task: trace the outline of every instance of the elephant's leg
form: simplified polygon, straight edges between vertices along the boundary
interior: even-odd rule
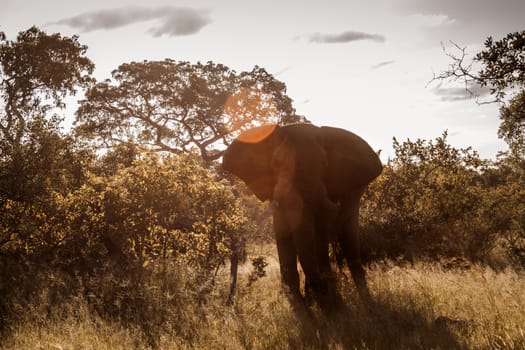
[[[314,241],[315,254],[317,258],[317,262],[319,274],[319,281],[314,281],[314,275],[306,276],[305,281],[305,295],[307,302],[311,302],[316,297],[323,298],[324,294],[329,291],[330,287],[329,279],[330,275],[330,262],[328,252],[328,242],[323,236],[324,232],[317,230]],[[321,289],[327,289],[325,290],[316,290],[316,288]],[[315,295],[316,292],[322,295]]]
[[[288,288],[290,293],[293,298],[297,299],[301,298],[299,276],[297,268],[297,253],[295,248],[293,236],[292,236],[285,213],[281,210],[276,210],[274,213],[274,227],[280,267],[281,277],[283,284]]]
[[[336,290],[335,283],[335,275],[331,267],[331,263],[329,253],[329,243],[335,240],[336,225],[338,212],[328,211],[323,210],[317,218],[316,233],[317,244],[316,247],[317,255],[320,271],[324,279],[328,280],[328,285],[331,290]]]
[[[370,296],[365,277],[365,271],[361,263],[359,229],[359,204],[362,191],[358,191],[353,193],[348,199],[343,209],[344,213],[343,218],[343,225],[339,239],[353,279],[361,299],[366,302],[370,301]]]
[[[290,235],[290,237],[279,238],[276,240],[278,252],[281,275],[282,282],[289,290],[293,298],[302,298],[300,291],[299,278],[297,267],[297,257],[293,239]]]
[[[321,288],[318,292],[317,298],[320,305],[325,311],[331,312],[335,310],[336,308],[342,301],[338,293],[335,273],[332,270],[329,253],[329,236],[327,232],[318,230],[316,233],[317,239],[316,251],[321,281]]]
[[[317,241],[316,250],[318,263],[320,272],[323,278],[324,279],[329,280],[333,279],[333,273],[331,267],[329,253],[329,241],[327,236],[325,232],[317,232]]]
[[[324,305],[328,289],[328,281],[322,273],[319,258],[320,247],[318,246],[319,242],[313,216],[307,212],[303,212],[301,220],[293,232],[294,242],[301,265],[305,275],[305,292],[308,297],[313,296],[323,307]],[[328,253],[327,249],[326,254]]]

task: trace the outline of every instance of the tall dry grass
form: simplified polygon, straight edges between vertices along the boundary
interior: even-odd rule
[[[188,294],[184,301],[170,306],[178,310],[164,310],[169,317],[165,317],[153,342],[140,327],[103,319],[91,310],[83,298],[73,299],[62,305],[55,305],[42,316],[38,307],[26,307],[27,316],[8,330],[0,341],[0,349],[291,349],[525,349],[525,274],[510,270],[496,272],[489,267],[473,266],[467,269],[446,269],[437,264],[419,263],[408,266],[398,266],[392,262],[376,263],[368,268],[368,280],[375,304],[366,306],[361,303],[346,273],[341,275],[340,286],[345,305],[333,315],[326,316],[315,307],[311,308],[309,316],[296,314],[281,291],[277,264],[274,258],[270,258],[266,276],[248,285],[249,265],[241,267],[240,284],[234,307],[225,306],[227,292],[226,271],[213,291],[206,300],[198,303]]]

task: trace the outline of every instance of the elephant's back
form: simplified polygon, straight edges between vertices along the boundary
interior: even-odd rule
[[[324,143],[328,158],[327,183],[328,187],[333,189],[334,193],[340,192],[342,188],[365,186],[376,178],[382,172],[382,164],[377,154],[367,142],[359,136],[354,133],[343,129],[323,126],[320,130],[322,141]]]

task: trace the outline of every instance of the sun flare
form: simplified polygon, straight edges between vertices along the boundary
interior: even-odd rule
[[[266,125],[256,127],[246,131],[240,134],[237,138],[237,140],[246,143],[256,143],[260,142],[265,139],[274,132],[277,127],[277,124],[272,124]]]

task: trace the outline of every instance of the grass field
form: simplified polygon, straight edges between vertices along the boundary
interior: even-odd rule
[[[224,306],[227,289],[226,269],[214,292],[203,302],[177,304],[177,312],[165,313],[176,317],[167,317],[154,335],[145,336],[143,330],[135,326],[124,327],[121,323],[105,321],[92,312],[82,298],[74,299],[64,305],[57,305],[43,313],[37,305],[20,309],[28,315],[27,320],[14,325],[0,343],[0,349],[146,349],[154,347],[165,349],[457,349],[525,349],[525,274],[509,270],[497,272],[487,267],[473,266],[467,269],[445,269],[438,264],[422,263],[406,266],[399,266],[388,262],[371,265],[368,269],[368,280],[375,305],[365,306],[358,299],[352,285],[343,274],[339,285],[346,305],[335,314],[327,317],[314,307],[309,318],[296,315],[280,289],[278,266],[274,258],[270,258],[266,276],[248,286],[249,265],[243,266],[240,272],[240,283],[234,307]]]

